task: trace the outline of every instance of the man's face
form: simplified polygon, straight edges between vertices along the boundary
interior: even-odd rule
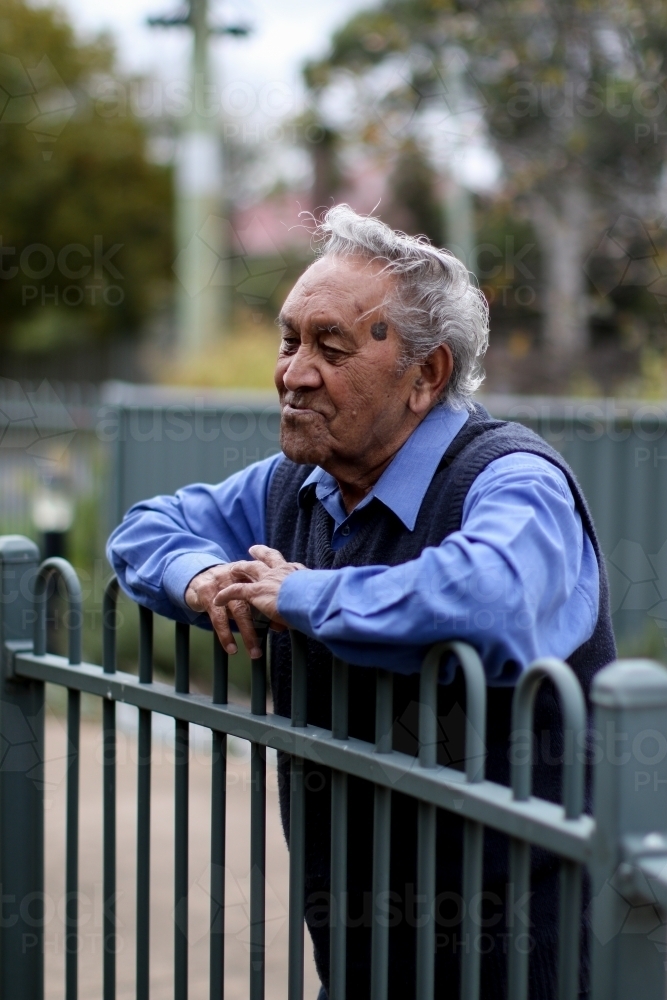
[[[290,293],[280,315],[282,340],[274,378],[281,401],[281,443],[284,453],[295,462],[318,465],[335,475],[341,466],[362,472],[391,455],[413,429],[414,417],[406,404],[416,375],[413,368],[399,376],[400,341],[388,318],[386,305],[390,300],[394,278],[381,272],[381,265],[358,258],[329,258],[319,260],[303,274]]]

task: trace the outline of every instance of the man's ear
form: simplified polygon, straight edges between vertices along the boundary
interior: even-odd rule
[[[440,344],[429,356],[423,364],[418,367],[417,376],[412,387],[408,404],[413,413],[419,416],[424,416],[442,394],[450,379],[453,369],[453,358],[451,350],[447,344]]]

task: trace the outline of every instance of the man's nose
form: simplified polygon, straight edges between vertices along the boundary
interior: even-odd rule
[[[290,358],[289,363],[283,375],[283,381],[285,388],[289,391],[297,391],[303,388],[316,389],[322,385],[323,380],[315,359],[306,345],[300,345],[296,353]]]

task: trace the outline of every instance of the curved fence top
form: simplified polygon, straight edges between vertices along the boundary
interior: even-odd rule
[[[565,740],[569,739],[581,747],[582,753],[573,753],[570,760],[565,760],[563,766],[563,803],[567,819],[574,819],[580,816],[584,806],[584,791],[585,745],[580,742],[586,731],[586,705],[581,687],[571,668],[555,658],[544,658],[533,663],[521,676],[517,684],[512,704],[512,735],[515,743],[529,734],[532,743],[533,709],[538,690],[545,679],[550,679],[558,693],[563,717]],[[512,787],[515,799],[520,801],[528,799],[531,792],[532,752],[520,761],[515,754],[512,764]]]
[[[43,561],[38,570],[35,585],[36,615],[34,637],[34,651],[36,655],[43,655],[46,651],[46,617],[48,593],[48,582],[54,575],[63,581],[67,592],[68,610],[65,625],[68,631],[68,656],[70,664],[77,665],[82,662],[82,594],[79,579],[74,569],[66,560],[59,557],[53,557]]]

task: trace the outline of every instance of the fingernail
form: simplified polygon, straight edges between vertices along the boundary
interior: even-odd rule
[[[250,654],[251,658],[260,658],[262,654],[261,649],[258,647],[253,647]]]
[[[237,651],[237,647],[235,643],[231,643],[227,645],[226,649],[229,654],[235,654]]]

